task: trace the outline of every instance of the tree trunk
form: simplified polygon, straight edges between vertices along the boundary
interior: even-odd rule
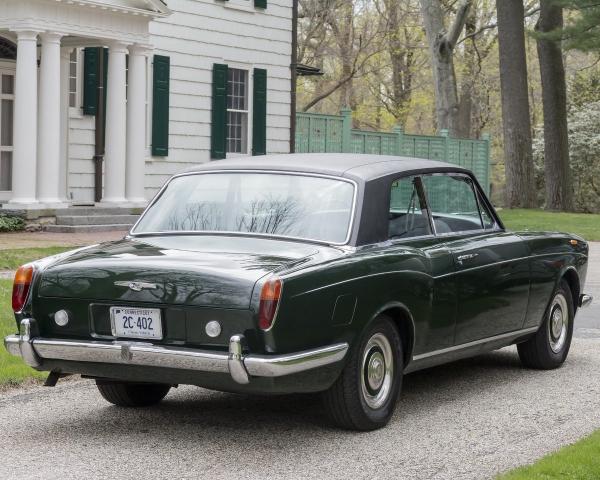
[[[529,106],[524,24],[524,6],[522,0],[502,0],[497,2],[498,30],[502,105],[506,178],[505,198],[507,208],[531,208],[535,205],[534,176],[531,129]]]
[[[475,39],[472,38],[463,43],[462,80],[461,79],[458,121],[456,135],[460,138],[470,138],[473,136],[472,129],[472,121],[474,105],[474,96],[476,92],[477,71],[478,55],[475,44]],[[477,12],[474,6],[467,18],[465,29],[467,35],[475,33],[477,28],[476,22],[477,20]]]
[[[573,211],[573,196],[569,158],[569,149],[567,115],[567,101],[565,71],[563,63],[562,50],[560,43],[550,40],[538,39],[537,44],[542,85],[542,94],[544,118],[545,162],[545,187],[546,208],[552,210]],[[549,32],[563,27],[563,12],[561,7],[554,5],[550,0],[541,0],[540,16],[535,29],[541,32]]]
[[[440,0],[421,0],[421,10],[430,52],[435,90],[437,130],[448,129],[451,135],[456,135],[458,131],[459,115],[459,105],[456,78],[453,59],[456,43],[463,29],[471,2],[471,0],[462,0],[458,8],[456,16],[450,29],[446,31],[444,19],[444,14]]]

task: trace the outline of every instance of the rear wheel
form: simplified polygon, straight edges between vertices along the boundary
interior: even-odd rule
[[[365,431],[377,429],[386,425],[393,414],[400,391],[403,374],[403,359],[402,344],[398,331],[389,317],[380,315],[372,324],[363,335],[358,345],[353,350],[345,368],[335,384],[323,394],[325,407],[332,421],[342,428]]]
[[[554,369],[560,367],[568,356],[573,333],[574,309],[573,297],[568,282],[562,280],[551,302],[543,323],[535,336],[517,346],[519,355],[523,365],[529,368],[542,369]]]
[[[118,382],[114,382],[97,380],[96,383],[98,389],[103,398],[112,404],[123,407],[144,407],[154,405],[160,402],[168,393],[171,387],[170,385],[160,384]]]

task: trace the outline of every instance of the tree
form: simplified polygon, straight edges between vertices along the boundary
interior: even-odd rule
[[[544,116],[545,158],[545,190],[546,208],[552,210],[569,211],[573,209],[573,197],[569,159],[569,144],[567,118],[567,91],[561,44],[551,39],[542,37],[537,39],[537,44],[542,86],[542,96]],[[540,14],[536,27],[536,31],[543,33],[563,30],[563,9],[551,0],[541,0],[540,7]]]
[[[369,68],[370,59],[380,51],[382,34],[380,23],[371,21],[370,15],[372,7],[370,3],[359,0],[301,0],[299,4],[300,9],[299,14],[300,23],[299,28],[298,62],[317,66],[325,70],[326,76],[314,81],[315,90],[301,110],[307,111],[335,93],[339,93],[338,110],[345,106],[355,107],[353,83],[357,77],[365,75]]]
[[[572,20],[569,24],[547,34],[545,38],[565,41],[565,49],[577,49],[583,51],[600,51],[600,3],[596,0],[554,0],[555,7],[562,7],[574,13]]]
[[[459,103],[455,70],[454,65],[454,50],[465,25],[472,0],[461,0],[453,21],[449,29],[445,27],[445,14],[440,0],[421,0],[421,10],[431,56],[436,103],[436,113],[438,129],[448,129],[451,135],[456,135],[458,130],[459,116]]]
[[[525,13],[522,0],[502,0],[497,2],[497,13],[500,71],[504,141],[504,155],[506,176],[505,205],[509,208],[532,208],[535,202],[531,125],[529,106],[527,65],[525,47],[524,17]]]

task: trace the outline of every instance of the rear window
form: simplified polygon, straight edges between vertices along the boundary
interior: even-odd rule
[[[312,240],[335,244],[342,244],[348,242],[355,199],[355,187],[353,183],[339,179],[298,174],[247,172],[219,172],[187,175],[173,178],[156,201],[148,208],[134,229],[133,234],[191,232],[205,233],[216,232],[264,235]]]

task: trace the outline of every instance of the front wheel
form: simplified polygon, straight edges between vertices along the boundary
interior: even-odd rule
[[[574,321],[574,306],[573,297],[569,286],[566,281],[562,280],[551,302],[543,323],[535,336],[517,346],[520,359],[523,365],[530,368],[550,370],[560,367],[565,361],[569,352],[573,333]]]
[[[401,388],[403,373],[403,355],[401,338],[391,319],[381,314],[364,333],[357,347],[353,349],[346,366],[335,384],[323,394],[325,407],[330,417],[336,425],[348,429],[366,431],[377,429],[386,425],[393,414]]]
[[[98,389],[103,398],[112,404],[123,407],[143,407],[155,405],[164,399],[172,386],[164,384],[116,382],[101,380],[97,380],[96,383]]]

